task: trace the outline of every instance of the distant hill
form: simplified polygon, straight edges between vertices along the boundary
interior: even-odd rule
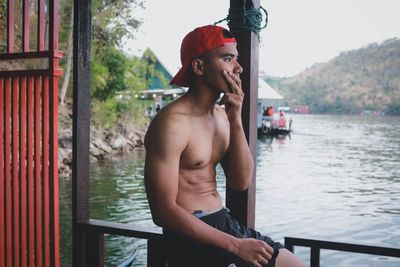
[[[359,49],[341,53],[340,55],[325,63],[316,64],[297,75],[293,77],[285,78],[263,76],[263,77],[269,84],[277,89],[280,93],[284,95],[289,105],[308,105],[313,113],[359,113],[367,110],[372,111],[384,112],[387,114],[400,114],[400,40],[396,38],[387,40],[380,44],[375,43]]]

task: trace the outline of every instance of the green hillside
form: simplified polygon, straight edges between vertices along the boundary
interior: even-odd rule
[[[400,114],[400,40],[396,38],[387,40],[380,44],[372,44],[362,48],[342,53],[333,59],[325,63],[316,64],[297,75],[289,78],[263,77],[268,82],[284,95],[289,105],[308,105],[313,113],[345,113],[349,114],[356,113],[360,113],[367,110],[372,111],[384,112],[386,114]]]

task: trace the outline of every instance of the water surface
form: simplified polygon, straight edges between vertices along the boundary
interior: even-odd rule
[[[389,247],[400,247],[400,117],[379,117],[308,115],[290,115],[293,119],[294,132],[290,137],[279,139],[259,138],[257,143],[256,210],[256,228],[282,243],[285,236],[299,237]],[[152,222],[144,190],[143,179],[144,151],[139,151],[129,156],[91,165],[91,197],[90,210],[92,218],[156,227]],[[322,250],[321,255],[321,266],[350,267],[400,267],[400,259]],[[140,248],[140,254],[135,266],[146,266],[146,244],[144,240],[112,236],[106,236],[106,266],[114,266],[132,250],[136,247]],[[70,220],[70,180],[64,179],[61,184],[61,194],[62,267],[70,265]],[[221,168],[218,168],[218,188],[224,200],[225,183]],[[308,249],[300,248],[295,251],[304,261],[308,261]]]

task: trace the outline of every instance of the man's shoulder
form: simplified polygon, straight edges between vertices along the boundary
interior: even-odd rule
[[[172,125],[176,125],[185,124],[186,122],[189,118],[190,117],[187,111],[180,106],[178,105],[170,104],[164,108],[160,110],[160,111],[154,118],[152,122],[152,124],[159,124],[163,127],[168,127]]]
[[[161,109],[159,113],[153,118],[148,128],[145,138],[145,144],[149,142],[149,140],[155,141],[155,139],[168,141],[171,136],[173,138],[178,137],[183,138],[189,126],[188,120],[188,116],[183,112],[173,106],[168,106],[168,107]]]

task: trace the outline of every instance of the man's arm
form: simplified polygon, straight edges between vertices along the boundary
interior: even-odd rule
[[[241,116],[242,106],[244,94],[241,88],[241,82],[238,76],[224,72],[223,74],[232,91],[231,93],[225,93],[223,101],[225,103],[227,116],[230,126],[230,141],[226,154],[221,162],[223,168],[229,185],[233,189],[242,191],[248,188],[252,181],[252,179],[254,164],[253,159],[244,132]]]
[[[251,262],[257,266],[262,266],[258,263],[266,263],[271,258],[272,248],[267,245],[262,241],[251,239],[239,239],[216,229],[203,222],[194,216],[177,204],[176,200],[178,192],[179,174],[179,165],[180,157],[186,146],[187,138],[185,135],[185,129],[181,129],[178,121],[170,118],[158,120],[157,117],[150,126],[145,139],[146,152],[145,171],[145,182],[146,190],[154,222],[160,226],[179,233],[205,244],[217,247],[237,255],[247,261]]]

